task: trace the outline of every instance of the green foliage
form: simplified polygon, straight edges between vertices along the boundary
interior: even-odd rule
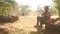
[[[7,15],[11,14],[12,12],[10,11],[14,11],[16,7],[17,4],[15,0],[0,0],[0,15],[6,16]]]
[[[3,2],[5,0],[0,0],[0,2]]]
[[[56,9],[58,11],[59,19],[60,17],[60,0],[53,0],[55,5],[54,5]]]
[[[12,4],[13,7],[18,4],[16,2],[15,0],[4,0],[4,2],[8,2]]]
[[[13,13],[17,14],[19,10],[18,3],[14,0],[4,0],[4,2],[7,2],[12,4],[12,10],[11,15],[15,14]]]
[[[6,16],[10,14],[12,7],[12,5],[10,3],[6,2],[0,2],[0,16],[3,15],[1,16]]]

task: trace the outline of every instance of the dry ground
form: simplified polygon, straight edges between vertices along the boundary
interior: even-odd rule
[[[37,31],[36,28],[33,27],[35,26],[37,22],[37,17],[36,19],[37,15],[36,17],[37,13],[35,12],[36,13],[33,12],[28,15],[30,16],[19,16],[19,20],[17,22],[9,24],[5,24],[4,26],[13,26],[14,27],[19,29],[17,30],[21,29],[25,30],[23,31],[27,33],[24,34],[31,34],[29,33],[33,34],[36,34]],[[16,33],[18,33],[17,31]],[[11,28],[12,28],[13,27],[11,27]],[[33,33],[33,32],[34,32],[35,33]]]
[[[19,16],[19,20],[16,22],[3,25],[6,27],[9,27],[10,30],[13,30],[15,34],[19,32],[19,31],[21,28],[24,32],[24,34],[36,34],[37,30],[37,29],[33,27],[36,25],[37,21],[37,17],[35,16]],[[12,26],[14,27],[11,27]],[[16,30],[14,30],[14,29],[15,29]]]
[[[25,32],[23,33],[30,34],[30,32],[36,32],[37,31],[36,28],[33,27],[35,26],[37,21],[36,16],[19,16],[19,20],[13,23],[7,23],[3,25],[0,25],[0,27],[7,28],[11,31],[9,32],[13,32],[11,33],[8,34],[13,34],[14,32],[17,33],[19,32],[17,31],[23,30]]]
[[[16,22],[11,24],[11,25],[20,29],[22,29],[26,31],[27,33],[32,31],[36,31],[36,28],[33,27],[35,26],[37,21],[35,16],[32,16],[28,17],[30,16],[26,17],[20,16],[19,19],[20,20]]]

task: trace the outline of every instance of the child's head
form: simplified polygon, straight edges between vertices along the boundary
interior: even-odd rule
[[[46,11],[48,11],[49,10],[49,6],[45,6],[44,9]]]

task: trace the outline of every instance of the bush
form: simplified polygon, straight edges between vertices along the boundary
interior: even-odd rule
[[[0,22],[14,22],[18,20],[19,20],[17,16],[0,16]]]

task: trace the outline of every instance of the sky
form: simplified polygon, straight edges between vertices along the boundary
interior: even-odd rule
[[[40,7],[48,6],[52,6],[53,3],[52,0],[17,0],[15,1],[19,4],[29,5],[31,7],[29,8],[33,10],[37,9],[38,4]]]

